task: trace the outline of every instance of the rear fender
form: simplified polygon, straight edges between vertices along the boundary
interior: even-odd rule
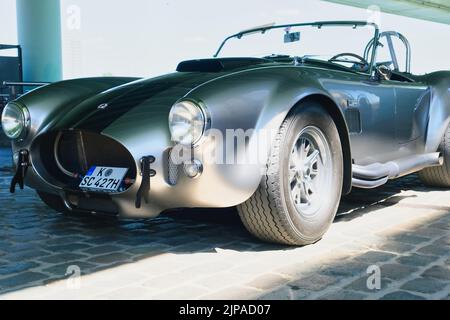
[[[427,81],[431,88],[431,98],[428,119],[428,126],[426,131],[425,150],[426,153],[436,152],[438,149],[444,135],[450,123],[450,71],[441,71],[427,75]]]

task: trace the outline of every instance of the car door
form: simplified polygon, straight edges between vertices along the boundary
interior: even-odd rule
[[[398,143],[402,145],[412,143],[420,137],[421,133],[420,128],[415,120],[416,120],[416,115],[422,110],[428,108],[430,101],[429,87],[422,83],[413,83],[394,81],[390,81],[395,91],[395,111],[396,133],[396,139]]]
[[[395,107],[394,111],[395,117],[395,124],[396,140],[402,150],[409,149],[403,145],[411,144],[414,149],[413,142],[418,139],[421,134],[419,124],[416,122],[421,121],[417,117],[421,110],[428,108],[430,96],[428,86],[409,77],[411,55],[409,42],[404,36],[397,32],[391,31],[381,33],[377,53],[377,57],[376,61],[378,66],[382,65],[387,66],[392,70],[392,74],[386,79],[380,80],[385,84],[390,86],[394,89],[395,97]]]
[[[391,84],[371,79],[369,75],[359,74],[347,74],[344,78],[337,74],[327,79],[322,79],[322,85],[333,95],[334,99],[340,103],[349,131],[350,139],[352,150],[352,156],[356,164],[365,165],[376,162],[385,162],[392,159],[392,153],[398,149],[395,139],[396,134],[395,129],[395,91]]]

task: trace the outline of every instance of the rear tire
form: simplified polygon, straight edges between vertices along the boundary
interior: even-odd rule
[[[264,241],[290,245],[305,245],[314,243],[321,239],[332,223],[336,214],[342,191],[343,177],[343,159],[342,148],[337,128],[332,118],[320,104],[312,102],[307,102],[296,107],[283,122],[275,139],[268,161],[265,174],[255,194],[244,203],[238,206],[238,211],[243,223],[250,233]],[[313,165],[311,157],[314,153],[316,161]]]
[[[446,131],[444,135],[440,144],[439,149],[442,153],[444,160],[443,166],[439,166],[427,168],[424,169],[418,173],[419,177],[424,184],[428,186],[435,187],[439,187],[446,188],[450,187],[450,125]]]

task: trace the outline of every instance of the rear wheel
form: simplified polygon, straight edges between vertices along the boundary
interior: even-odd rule
[[[336,214],[342,190],[343,176],[343,158],[341,144],[337,128],[332,118],[320,104],[310,102],[299,105],[284,121],[277,135],[269,157],[266,172],[255,194],[246,202],[238,206],[240,217],[247,229],[255,236],[266,241],[292,245],[305,245],[317,242],[329,228]]]
[[[436,187],[443,187],[445,188],[450,187],[450,125],[442,138],[439,149],[442,153],[444,160],[443,166],[439,166],[427,168],[419,172],[419,177],[424,184],[429,186]]]

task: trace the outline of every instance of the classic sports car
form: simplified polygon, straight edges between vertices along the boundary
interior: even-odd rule
[[[11,184],[11,192],[25,184],[34,189],[48,206],[62,212],[107,213],[129,218],[157,217],[163,211],[188,207],[237,207],[243,222],[251,233],[263,240],[292,245],[311,244],[321,239],[335,217],[341,196],[349,193],[353,187],[374,188],[394,179],[417,171],[425,185],[450,187],[450,71],[441,71],[419,76],[410,73],[410,46],[405,37],[397,32],[380,32],[376,24],[356,21],[330,21],[287,25],[267,25],[240,32],[227,38],[221,45],[214,58],[184,61],[179,64],[175,73],[149,79],[111,77],[68,80],[41,87],[8,104],[2,115],[3,130],[12,141],[16,173]]]

